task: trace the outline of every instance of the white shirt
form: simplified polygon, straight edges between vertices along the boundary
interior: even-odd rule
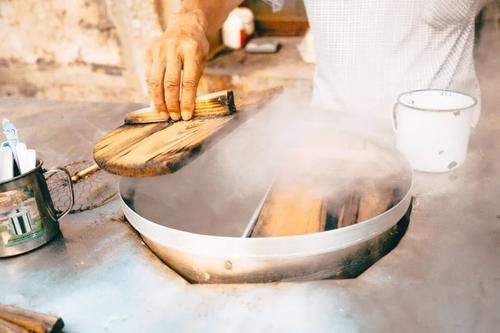
[[[313,104],[318,107],[340,111],[369,113],[389,117],[398,95],[407,91],[426,88],[448,89],[463,92],[473,96],[479,100],[480,93],[473,60],[474,32],[475,17],[485,1],[472,0],[305,0],[306,8],[314,41],[317,65],[314,82]],[[475,118],[476,124],[479,116],[479,106]]]

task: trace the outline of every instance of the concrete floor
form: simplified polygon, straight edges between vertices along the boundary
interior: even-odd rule
[[[497,137],[500,130],[500,30],[496,27],[486,26],[477,50],[477,66],[483,92],[483,113],[480,124],[473,137],[467,161],[460,169],[448,174],[416,174],[416,197],[409,229],[398,247],[357,279],[256,285],[189,285],[163,264],[147,249],[133,230],[123,221],[116,201],[93,211],[68,216],[61,223],[63,236],[37,251],[19,257],[0,260],[0,302],[56,313],[63,317],[67,325],[66,332],[189,332],[206,331],[213,332],[496,332],[500,326],[500,267],[498,259],[500,252],[500,142]],[[40,152],[47,164],[56,165],[89,156],[92,144],[108,130],[119,123],[126,112],[135,109],[138,105],[57,102],[30,99],[0,98],[0,114],[12,119],[21,130],[22,139]]]

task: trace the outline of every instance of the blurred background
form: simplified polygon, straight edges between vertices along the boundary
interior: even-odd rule
[[[153,37],[160,34],[167,22],[169,14],[177,10],[181,0],[76,0],[69,1],[52,0],[1,0],[0,5],[0,96],[23,96],[67,100],[144,102],[143,56],[145,47]],[[243,50],[228,53],[223,46],[220,33],[210,37],[212,57],[200,86],[201,93],[233,85],[257,84],[262,87],[292,82],[310,88],[314,65],[303,61],[297,48],[308,28],[306,13],[301,0],[287,0],[285,7],[281,12],[273,13],[270,7],[260,0],[247,0],[242,5],[252,10],[255,21],[255,35],[272,37],[279,41],[282,45],[280,60],[267,55],[248,56]],[[498,25],[499,16],[498,3],[491,3],[478,17],[478,37],[484,21],[493,21]]]

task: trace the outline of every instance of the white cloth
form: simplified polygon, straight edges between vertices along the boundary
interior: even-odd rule
[[[340,111],[369,113],[389,117],[398,95],[409,90],[431,88],[456,90],[471,95],[479,100],[480,94],[473,61],[474,27],[475,17],[485,1],[462,0],[305,0],[306,8],[314,40],[317,64],[314,82],[313,105],[320,107]],[[479,103],[475,117],[475,124],[479,117]]]

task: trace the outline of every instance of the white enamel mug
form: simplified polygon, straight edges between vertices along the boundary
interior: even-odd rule
[[[404,93],[399,96],[393,111],[393,125],[396,136],[396,146],[409,160],[414,170],[428,172],[447,172],[457,168],[465,161],[473,119],[474,107],[478,102],[475,98],[459,92],[444,90],[417,90]]]

